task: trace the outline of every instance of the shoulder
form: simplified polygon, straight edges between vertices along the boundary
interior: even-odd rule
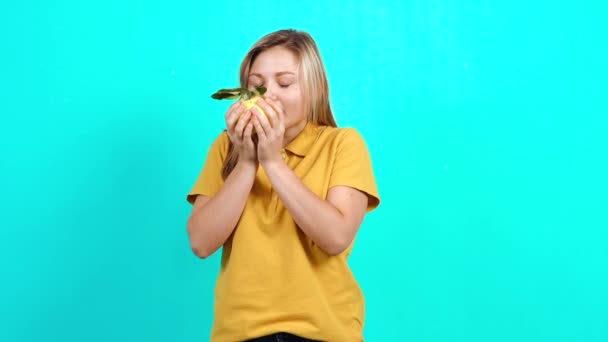
[[[229,137],[227,132],[225,128],[224,130],[223,130],[217,134],[214,140],[214,143],[222,144],[223,145],[227,145],[229,141]]]
[[[224,151],[228,149],[229,141],[230,141],[226,130],[222,130],[219,134],[216,135],[211,144],[210,148],[215,148]]]
[[[208,146],[207,151],[208,155],[218,157],[221,159],[223,159],[227,156],[228,152],[230,140],[227,133],[224,129],[216,135]]]
[[[356,128],[352,127],[338,127],[322,126],[322,131],[321,136],[325,136],[326,141],[331,142],[337,145],[353,145],[364,146],[365,142],[362,135]]]
[[[343,127],[321,126],[317,126],[317,128],[320,132],[320,134],[325,136],[329,138],[338,139],[345,139],[362,138],[361,134],[356,128],[352,127]]]

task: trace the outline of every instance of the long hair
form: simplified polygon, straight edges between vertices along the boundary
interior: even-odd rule
[[[329,89],[326,74],[316,43],[308,33],[291,29],[274,31],[262,37],[252,46],[241,62],[239,76],[241,88],[247,88],[249,71],[257,56],[262,52],[276,46],[281,46],[294,53],[299,62],[299,74],[302,78],[302,94],[307,114],[307,121],[319,125],[337,127],[329,102]],[[222,167],[222,176],[224,181],[235,167],[238,160],[238,152],[230,140],[227,156]]]

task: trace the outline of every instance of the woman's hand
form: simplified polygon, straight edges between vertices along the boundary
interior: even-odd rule
[[[256,102],[262,109],[265,112],[266,116],[258,111],[254,106],[251,110],[253,114],[252,121],[258,136],[257,155],[258,159],[261,164],[265,164],[271,162],[282,162],[281,151],[283,147],[283,140],[285,131],[284,122],[284,115],[282,106],[278,100],[274,100],[269,97],[265,96]]]
[[[231,105],[225,114],[225,118],[228,135],[238,152],[238,161],[241,162],[252,163],[257,165],[258,161],[256,147],[252,139],[252,134],[254,126],[251,120],[252,114],[250,110],[246,110],[241,101],[237,101]]]

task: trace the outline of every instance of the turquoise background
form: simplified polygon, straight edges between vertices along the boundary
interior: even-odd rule
[[[60,1],[2,3],[0,7],[0,242],[0,341],[206,341],[211,326],[213,281],[219,266],[219,252],[202,261],[189,251],[185,225],[190,209],[184,198],[198,174],[210,142],[222,128],[226,102],[209,98],[217,88],[237,85],[238,64],[250,45],[265,33],[286,27],[307,30],[317,40],[328,74],[333,108],[339,125],[357,127],[368,143],[382,200],[381,206],[364,220],[350,263],[366,297],[366,341],[552,341],[608,341],[608,295],[607,68],[607,6],[599,1],[462,1],[284,2],[116,1]]]

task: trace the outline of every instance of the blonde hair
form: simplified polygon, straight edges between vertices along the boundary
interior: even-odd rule
[[[299,72],[303,86],[302,90],[307,116],[307,121],[319,125],[337,127],[329,102],[329,89],[325,71],[316,43],[308,33],[291,29],[274,31],[262,37],[252,46],[241,62],[239,76],[241,88],[247,88],[249,71],[257,56],[262,52],[276,46],[281,46],[294,53],[299,62]],[[230,141],[227,155],[222,166],[222,176],[225,180],[237,164],[238,158],[238,152]]]

